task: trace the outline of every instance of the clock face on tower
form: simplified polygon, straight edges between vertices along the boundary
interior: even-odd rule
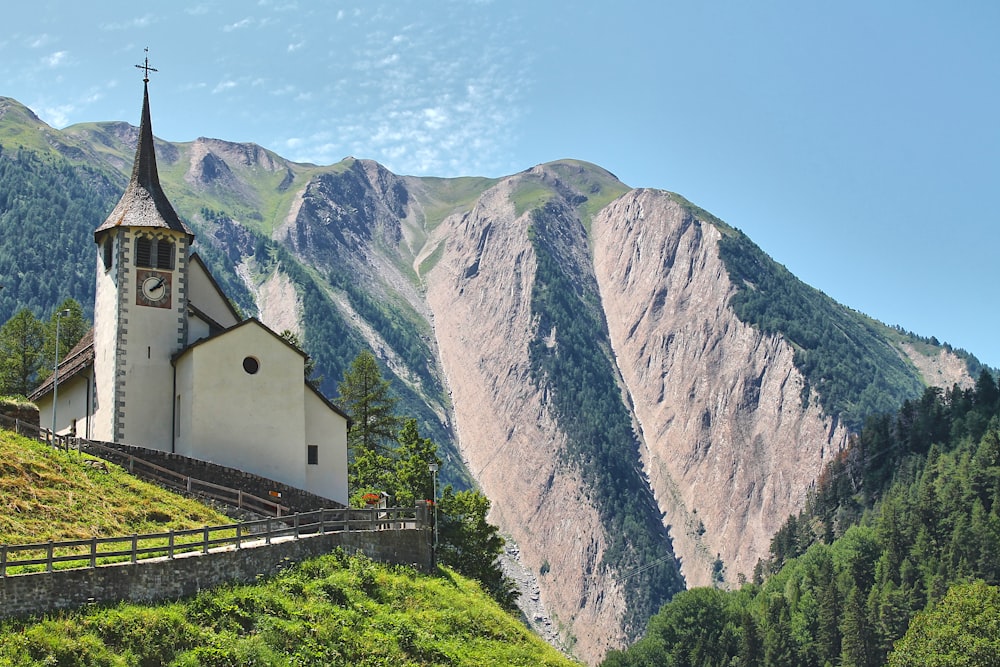
[[[171,308],[171,274],[152,270],[137,270],[137,286],[136,304],[153,307],[166,308]]]

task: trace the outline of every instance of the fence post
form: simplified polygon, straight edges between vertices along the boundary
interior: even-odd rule
[[[174,534],[174,530],[171,528],[169,532],[168,545],[168,558],[172,560],[174,557],[174,547],[175,541]]]
[[[208,553],[209,549],[209,527],[206,525],[203,532],[203,553]]]
[[[53,572],[53,565],[54,545],[52,540],[49,540],[47,547],[47,553],[46,572]]]
[[[267,517],[266,522],[266,532],[265,541],[267,545],[271,544],[272,521],[270,517]]]
[[[344,522],[344,533],[350,532],[351,522],[351,509],[347,508],[343,510]]]
[[[300,516],[298,512],[294,516],[293,526],[294,524],[294,536],[297,541],[300,537],[299,528],[299,524]]]
[[[241,533],[242,523],[238,523],[236,526],[236,548],[237,550],[241,549]]]
[[[97,544],[97,540],[96,536],[91,538],[90,561],[90,568],[96,568]]]
[[[319,534],[324,536],[325,532],[324,520],[325,518],[325,510],[321,508],[319,511],[320,515],[319,528]]]
[[[243,494],[242,490],[237,490],[238,498],[238,502],[237,507],[241,509],[243,508]]]
[[[131,560],[133,564],[137,562],[138,535],[133,533],[132,537]]]
[[[6,577],[7,545],[0,545],[0,577]]]

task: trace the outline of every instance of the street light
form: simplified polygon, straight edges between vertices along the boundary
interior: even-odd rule
[[[60,322],[62,317],[70,314],[69,308],[56,312],[56,331],[54,357],[53,380],[52,426],[51,431],[54,446],[55,444],[58,382],[59,348],[60,328]]]
[[[433,551],[436,564],[436,554],[438,542],[438,517],[436,476],[440,466],[435,462],[428,465],[428,469],[432,473],[433,495],[434,526],[433,547]]]

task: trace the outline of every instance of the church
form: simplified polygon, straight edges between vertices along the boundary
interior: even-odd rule
[[[53,406],[57,433],[160,450],[244,470],[347,505],[347,416],[304,379],[306,355],[255,318],[242,319],[192,247],[194,233],[178,216],[163,191],[158,178],[150,116],[147,75],[135,159],[130,181],[118,205],[95,231],[97,275],[93,327],[30,397],[38,406],[42,425],[53,423]]]

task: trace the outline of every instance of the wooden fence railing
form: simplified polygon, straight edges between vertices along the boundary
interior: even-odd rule
[[[233,524],[149,534],[16,545],[0,545],[0,577],[44,571],[51,572],[55,569],[93,568],[103,564],[127,562],[132,563],[151,558],[172,558],[185,553],[207,553],[212,549],[231,547],[237,549],[271,543],[276,540],[297,539],[334,532],[366,530],[405,530],[422,528],[429,525],[427,512],[423,507],[400,508],[326,509],[291,515],[280,519],[270,518]]]
[[[0,415],[0,425],[21,435],[34,438],[61,450],[92,453],[104,459],[122,463],[131,474],[167,487],[201,495],[257,514],[278,517],[289,515],[289,508],[266,498],[178,473],[98,442],[76,437],[52,434],[50,430],[38,427],[32,424]]]

